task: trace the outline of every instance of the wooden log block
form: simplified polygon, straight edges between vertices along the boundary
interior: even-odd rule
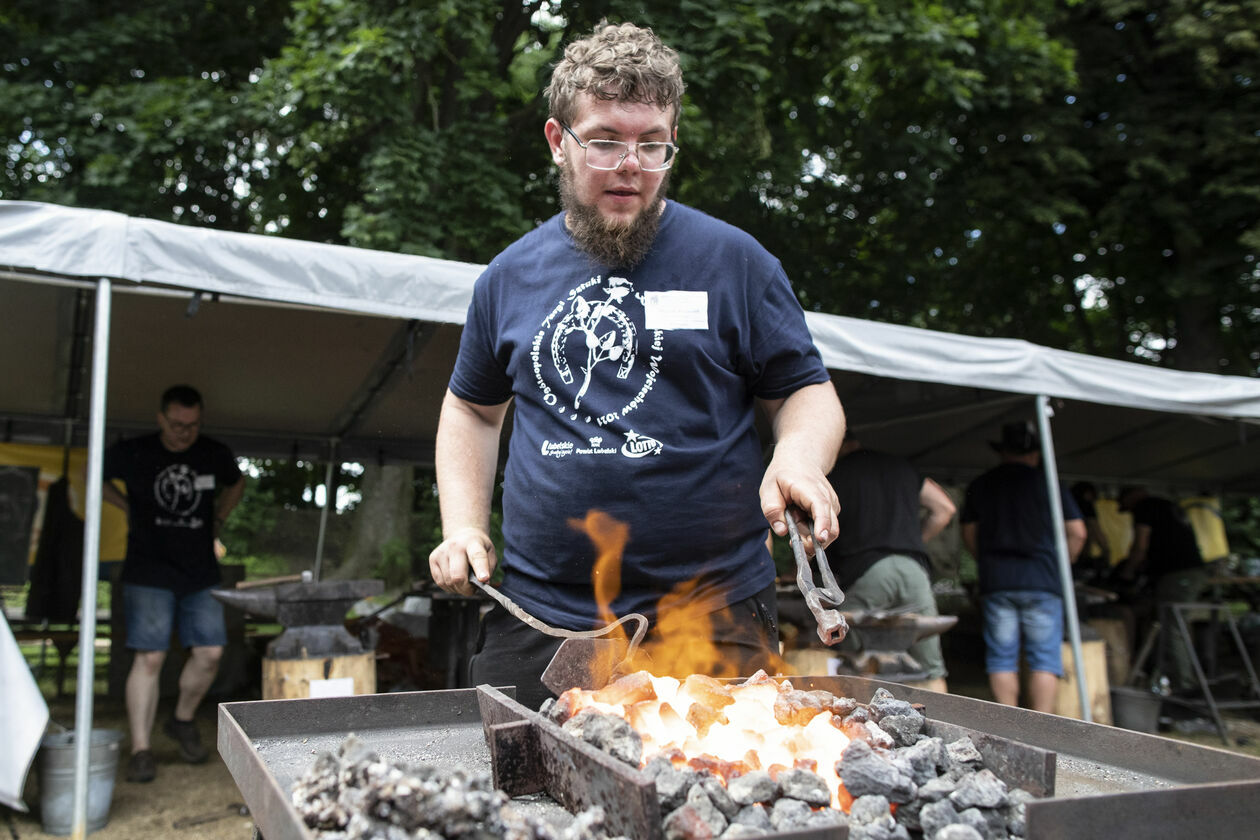
[[[360,654],[284,660],[264,658],[262,662],[262,692],[264,700],[279,699],[294,699],[342,694],[362,695],[376,693],[375,653],[370,651]],[[344,691],[350,687],[353,691]]]
[[[1081,643],[1087,692],[1093,723],[1112,724],[1112,717],[1105,642],[1101,640],[1088,640]],[[1075,663],[1070,643],[1064,642],[1062,646],[1064,677],[1058,682],[1057,705],[1057,715],[1078,719],[1083,719],[1079,694],[1077,687]]]

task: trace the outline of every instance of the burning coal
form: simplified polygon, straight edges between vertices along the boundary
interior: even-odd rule
[[[879,688],[867,705],[823,691],[801,691],[760,673],[734,686],[695,674],[683,680],[638,672],[595,691],[570,689],[540,711],[573,735],[647,773],[655,780],[668,840],[728,838],[848,825],[850,838],[1002,839],[1024,833],[1024,805],[1032,796],[1021,789],[1012,790],[983,765],[983,758],[968,737],[949,742],[922,733],[926,722],[922,710]]]

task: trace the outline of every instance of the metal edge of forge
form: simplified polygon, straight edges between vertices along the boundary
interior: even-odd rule
[[[1104,840],[1153,832],[1160,837],[1201,836],[1206,830],[1222,836],[1251,836],[1260,819],[1260,759],[1170,739],[866,678],[791,676],[797,688],[820,689],[868,703],[876,688],[886,688],[898,698],[923,705],[930,720],[951,724],[1057,753],[1056,797],[1029,802],[1027,812],[1027,840]],[[353,732],[453,727],[470,737],[473,729],[481,751],[488,752],[475,688],[305,700],[248,701],[219,705],[218,749],[265,840],[316,840],[290,803],[289,790],[276,773],[274,752],[258,742],[269,740],[293,752],[309,738],[340,739]],[[1115,789],[1105,777],[1118,770],[1128,788]],[[476,755],[475,760],[490,768],[489,755]],[[312,750],[303,749],[303,760],[313,761]],[[510,717],[493,723],[512,723]]]
[[[979,700],[856,677],[792,677],[793,685],[824,689],[865,702],[880,686],[909,702],[923,704],[930,717],[1058,752],[1056,797],[1028,802],[1026,840],[1109,840],[1125,836],[1198,837],[1210,830],[1215,837],[1252,836],[1260,822],[1260,759],[1211,747]]]
[[[359,733],[385,758],[424,763],[397,733],[428,733],[431,740],[449,745],[461,734],[465,743],[475,743],[478,753],[455,756],[450,764],[466,770],[481,762],[489,770],[474,689],[378,694],[331,698],[228,702],[218,706],[217,748],[252,815],[260,836],[266,840],[316,840],[318,833],[308,828],[291,802],[290,787],[295,778],[309,767],[320,749],[335,749],[346,736]],[[381,747],[392,742],[394,755],[387,755]]]

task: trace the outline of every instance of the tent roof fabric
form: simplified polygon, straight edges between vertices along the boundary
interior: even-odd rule
[[[109,212],[0,200],[0,311],[21,313],[0,336],[0,421],[8,422],[9,436],[60,442],[64,415],[86,419],[86,386],[69,364],[84,337],[81,290],[101,278],[115,279],[107,414],[111,434],[151,428],[158,393],[171,382],[189,381],[207,393],[207,429],[246,454],[317,456],[335,439],[340,457],[430,462],[436,420],[479,265],[166,223]],[[1061,473],[1107,481],[1142,481],[1211,490],[1260,491],[1260,379],[1182,372],[1046,348],[1017,340],[972,337],[810,312],[807,321],[855,428],[866,443],[911,456],[920,467],[966,478],[994,461],[985,442],[1007,418],[1031,416],[1035,394],[1055,398],[1054,436]]]

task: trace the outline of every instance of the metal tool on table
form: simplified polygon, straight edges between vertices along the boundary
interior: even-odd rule
[[[591,689],[601,688],[613,679],[634,669],[633,661],[648,628],[647,618],[640,613],[630,613],[601,628],[589,631],[573,631],[548,625],[527,612],[497,589],[471,576],[469,580],[519,620],[542,633],[565,639],[541,677],[542,683],[557,695],[572,687]],[[628,643],[624,638],[602,638],[631,619],[639,623]]]
[[[843,640],[848,632],[848,625],[843,615],[838,610],[825,608],[822,601],[837,607],[844,601],[844,595],[834,577],[824,551],[815,534],[814,541],[815,552],[814,556],[818,563],[820,575],[824,585],[820,587],[815,585],[809,557],[806,553],[795,515],[789,508],[785,513],[792,551],[795,557],[797,570],[796,581],[809,609],[816,619],[818,636],[825,645],[831,646]]]

